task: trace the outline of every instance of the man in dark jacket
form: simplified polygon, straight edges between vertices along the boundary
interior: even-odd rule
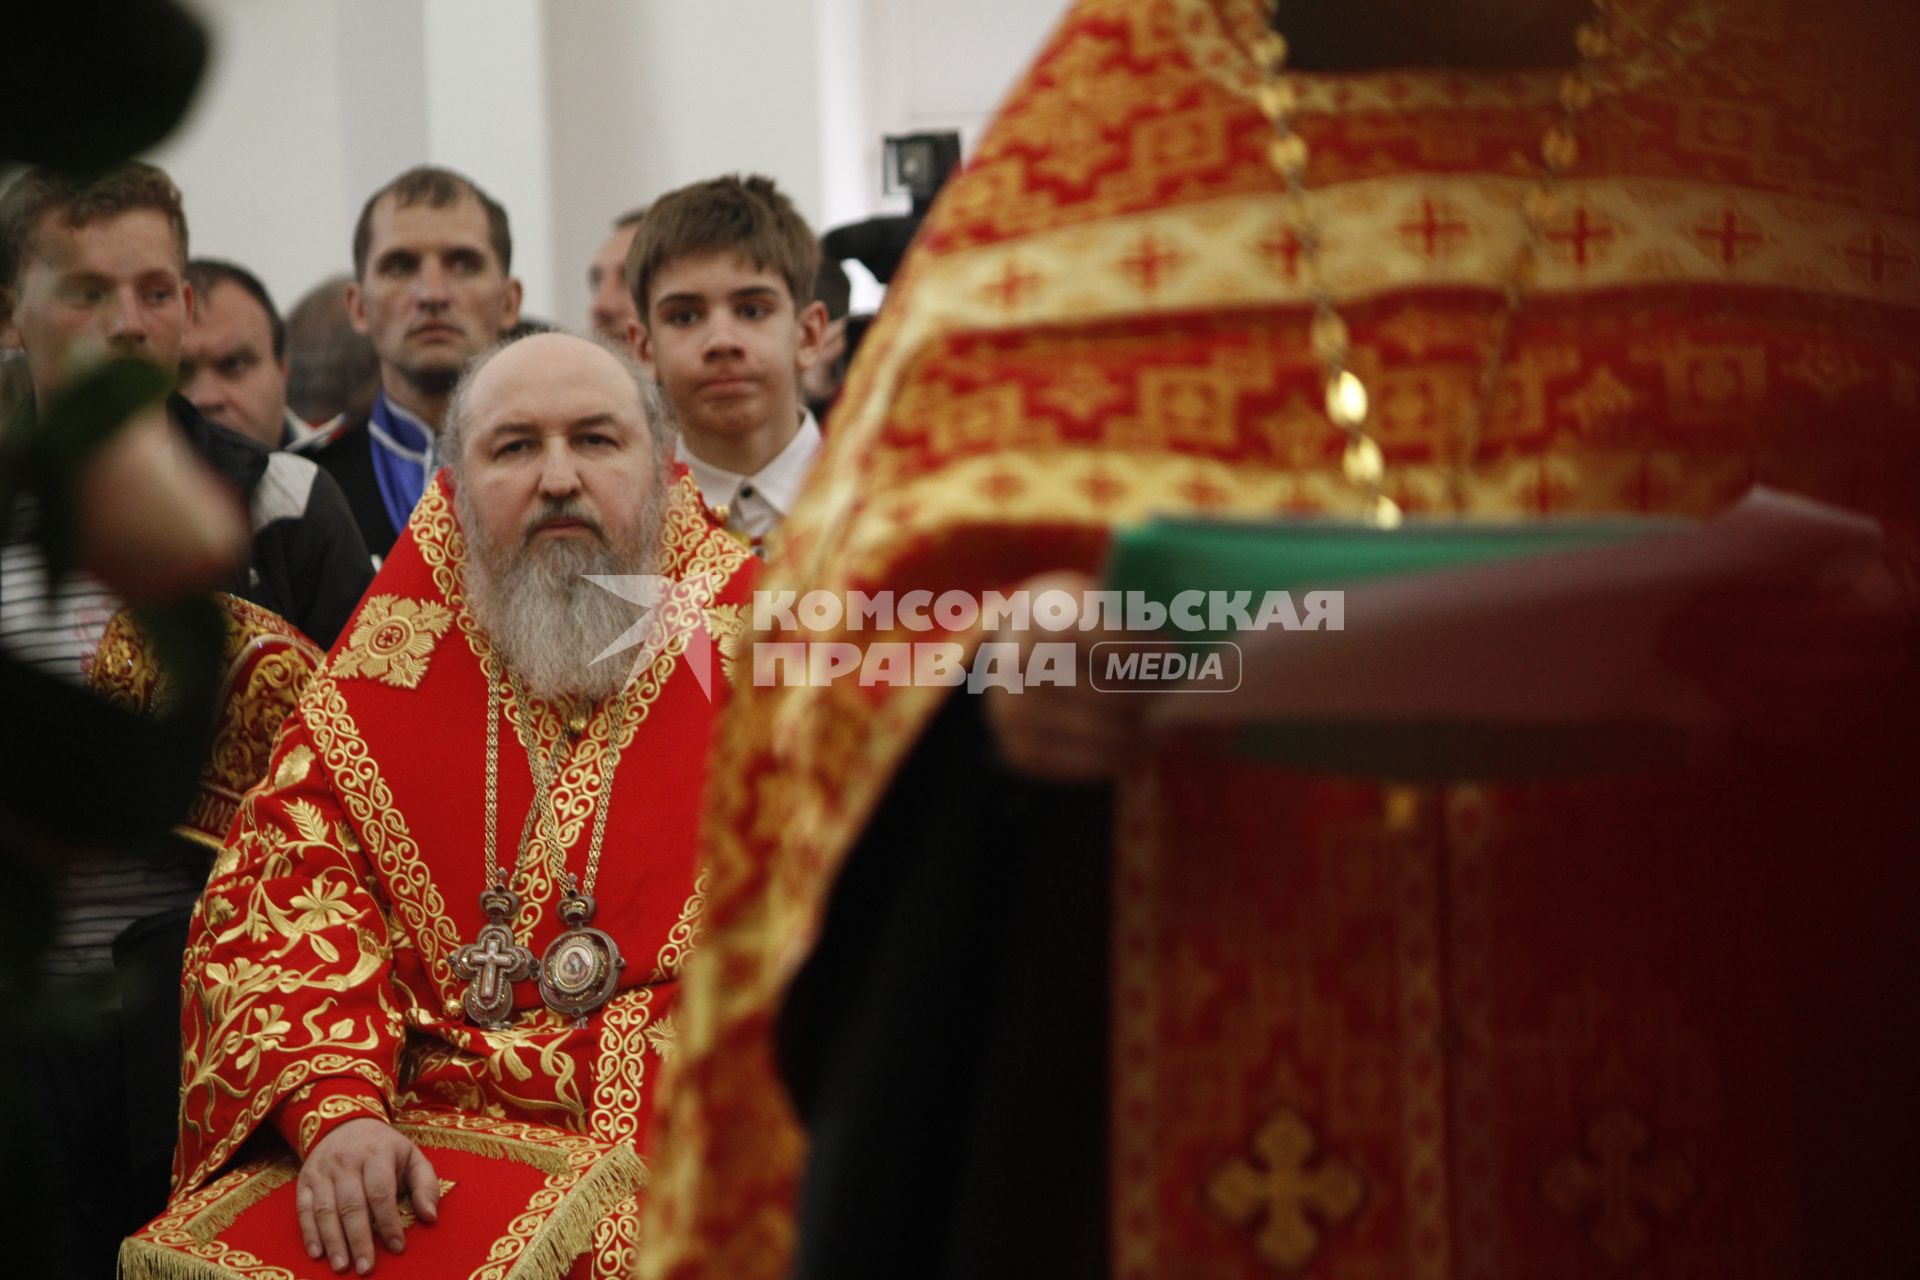
[[[163,938],[145,975],[170,988],[166,937],[178,956],[185,914],[206,878],[205,856],[158,847],[68,850],[57,869],[51,944],[36,961],[42,989],[64,1017],[27,1051],[32,1095],[61,1139],[48,1179],[55,1220],[43,1225],[68,1276],[109,1275],[116,1241],[156,1210],[165,1193],[166,1143],[154,1151],[142,1136],[170,1129],[176,1067],[166,1047],[172,1020],[142,1021],[137,1003],[122,1004],[113,948],[143,933]],[[174,377],[191,311],[192,289],[185,279],[187,233],[178,190],[162,171],[128,162],[86,178],[31,169],[0,195],[0,342],[23,349],[33,391],[26,413],[47,405],[92,361],[112,357],[142,359]],[[176,394],[165,407],[179,438],[225,480],[251,519],[251,555],[228,589],[284,616],[321,644],[332,644],[371,577],[372,564],[339,488],[309,460],[278,453],[206,419]],[[27,538],[36,514],[15,509],[0,537],[0,645],[18,662],[77,682],[119,602],[105,586],[81,573],[49,585],[39,548]]]
[[[511,241],[506,211],[467,178],[443,169],[420,166],[403,173],[368,199],[359,217],[353,243],[354,279],[345,296],[353,327],[370,337],[380,362],[380,388],[368,417],[351,421],[298,446],[340,482],[370,552],[384,557],[442,461],[436,454],[436,439],[452,390],[469,360],[514,329],[519,319],[521,283],[510,275]]]
[[[184,277],[187,233],[178,191],[162,170],[129,162],[94,176],[76,177],[35,169],[21,176],[0,199],[0,301],[7,344],[24,348],[37,404],[45,404],[79,364],[100,356],[132,356],[175,373],[191,312],[192,290]],[[371,577],[372,565],[339,487],[306,459],[275,453],[202,417],[183,397],[174,396],[167,409],[191,446],[229,481],[252,518],[253,552],[244,580],[232,584],[234,592],[284,616],[322,645],[331,645]],[[28,648],[53,642],[63,655],[85,657],[105,621],[94,600],[75,626],[73,607],[59,605],[22,571],[26,557],[9,551],[0,633],[38,632],[23,639]]]

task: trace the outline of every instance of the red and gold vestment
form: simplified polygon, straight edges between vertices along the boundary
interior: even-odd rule
[[[705,889],[696,876],[696,837],[715,699],[725,694],[723,639],[738,630],[750,556],[706,517],[690,479],[678,474],[669,494],[660,574],[674,583],[657,605],[672,638],[628,688],[570,726],[567,709],[506,693],[498,772],[499,861],[510,864],[534,788],[528,758],[572,740],[552,789],[561,849],[536,831],[523,860],[516,937],[539,956],[561,928],[556,911],[565,874],[583,874],[595,806],[609,804],[594,923],[614,936],[627,959],[616,996],[578,1028],[543,1006],[533,981],[516,985],[512,1025],[487,1031],[466,1022],[449,957],[483,925],[484,755],[489,735],[489,682],[504,675],[467,602],[461,573],[466,554],[447,480],[434,485],[277,742],[265,781],[245,798],[196,912],[184,973],[181,1132],[175,1167],[176,1197],[202,1186],[269,1119],[302,1156],[331,1128],[352,1116],[390,1116],[396,1108],[445,1108],[644,1145],[662,1065],[674,1050],[678,974],[698,931]],[[622,1274],[634,1227],[631,1205],[604,1220],[595,1247],[595,1274]],[[622,769],[603,776],[617,736]]]
[[[1291,1272],[1342,1277],[1793,1275],[1872,1257],[1913,1185],[1914,1113],[1893,1057],[1872,1047],[1888,1016],[1911,1030],[1908,949],[1889,946],[1915,908],[1914,805],[1897,797],[1917,725],[1910,683],[1884,717],[1820,758],[1754,753],[1682,776],[1402,790],[1204,757],[1167,759],[1125,791],[1115,854],[1113,1260],[1125,1277]],[[941,195],[854,366],[814,481],[787,525],[767,590],[1004,590],[1047,569],[1098,570],[1113,527],[1163,513],[1355,512],[1308,333],[1314,302],[1297,215],[1270,163],[1254,42],[1270,18],[1258,0],[1081,0],[1017,84],[963,174]],[[1628,45],[1586,114],[1478,447],[1465,461],[1465,512],[1485,518],[1623,512],[1708,516],[1762,482],[1877,516],[1909,574],[1920,529],[1920,121],[1864,50],[1905,36],[1891,6],[1616,0]],[[813,943],[840,863],[947,690],[839,683],[745,690],[723,726],[714,766],[706,936],[650,1196],[647,1276],[784,1275],[804,1145],[771,1059],[774,1013]],[[1308,145],[1322,275],[1353,331],[1350,364],[1373,392],[1390,496],[1410,513],[1441,511],[1499,311],[1542,136],[1559,114],[1557,72],[1304,75],[1294,123]],[[863,645],[902,637],[854,629],[805,639]]]

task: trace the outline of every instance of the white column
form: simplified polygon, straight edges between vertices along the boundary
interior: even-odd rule
[[[343,149],[344,175],[337,271],[351,271],[351,231],[367,198],[403,170],[424,161],[428,153],[426,84],[423,73],[426,40],[422,0],[339,0],[333,8],[340,98],[333,123]],[[321,121],[316,120],[305,136],[319,136]],[[282,5],[274,7],[290,11],[308,6]]]
[[[549,86],[545,64],[543,5],[516,0],[423,0],[426,159],[465,174],[500,201],[508,211],[514,243],[513,272],[525,282],[527,314],[553,320],[555,303],[553,216],[554,193],[548,143]]]
[[[687,183],[731,172],[767,174],[787,192],[810,223],[818,223],[823,210],[819,0],[628,0],[551,0],[547,7],[549,121],[556,190],[556,313],[570,326],[584,323],[587,300],[584,272],[615,214]]]
[[[213,35],[213,59],[189,113],[171,137],[144,157],[168,171],[183,191],[193,254],[231,260],[256,272],[283,307],[322,276],[346,269],[352,189],[341,122],[348,83],[343,70],[334,8],[322,5],[262,3],[257,0],[200,0],[198,6]]]
[[[196,0],[215,37],[215,63],[189,118],[153,158],[174,173],[186,194],[195,251],[230,257],[256,270],[284,303],[326,275],[349,268],[351,228],[365,197],[408,166],[433,162],[466,172],[507,206],[515,235],[515,270],[526,283],[528,311],[576,328],[586,320],[585,266],[616,214],[686,183],[727,172],[763,172],[778,181],[817,230],[906,206],[880,194],[880,136],[924,129],[959,128],[968,144],[1068,0],[397,0]]]

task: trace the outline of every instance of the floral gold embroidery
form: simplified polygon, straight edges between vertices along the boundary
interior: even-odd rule
[[[288,751],[274,774],[272,786],[277,790],[289,789],[303,781],[309,773],[314,756],[312,750],[301,743]]]
[[[637,1141],[639,1134],[639,1112],[646,1080],[646,1033],[652,1023],[655,988],[641,987],[620,993],[602,1010],[599,1048],[592,1099],[594,1135],[611,1140]]]
[[[697,875],[692,892],[684,904],[680,915],[657,956],[655,969],[648,982],[653,983],[678,977],[683,961],[696,945],[699,937],[701,916],[705,906],[708,884],[707,873],[703,871]]]
[[[744,606],[736,604],[714,604],[705,608],[706,624],[718,650],[724,680],[730,684],[734,681],[739,658],[744,648],[746,621]]]
[[[214,733],[181,833],[217,848],[231,825],[242,797],[264,779],[280,727],[293,711],[312,675],[324,665],[325,655],[283,618],[237,597],[221,596],[217,600],[225,621],[221,699]],[[130,610],[121,610],[110,622],[88,670],[89,685],[108,699],[141,715],[160,715],[172,708],[176,695],[149,637],[143,633]]]
[[[428,660],[437,644],[452,625],[453,613],[445,606],[434,601],[410,600],[388,595],[377,595],[366,600],[348,644],[335,659],[333,670],[338,677],[365,676],[404,690],[417,688],[426,675]]]

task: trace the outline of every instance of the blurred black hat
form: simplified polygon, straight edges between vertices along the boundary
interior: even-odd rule
[[[203,24],[173,0],[121,0],[110,4],[30,3],[13,6],[5,19],[7,66],[0,78],[0,162],[17,161],[66,169],[95,169],[135,155],[157,144],[175,127],[189,104],[208,60],[209,40]]]

